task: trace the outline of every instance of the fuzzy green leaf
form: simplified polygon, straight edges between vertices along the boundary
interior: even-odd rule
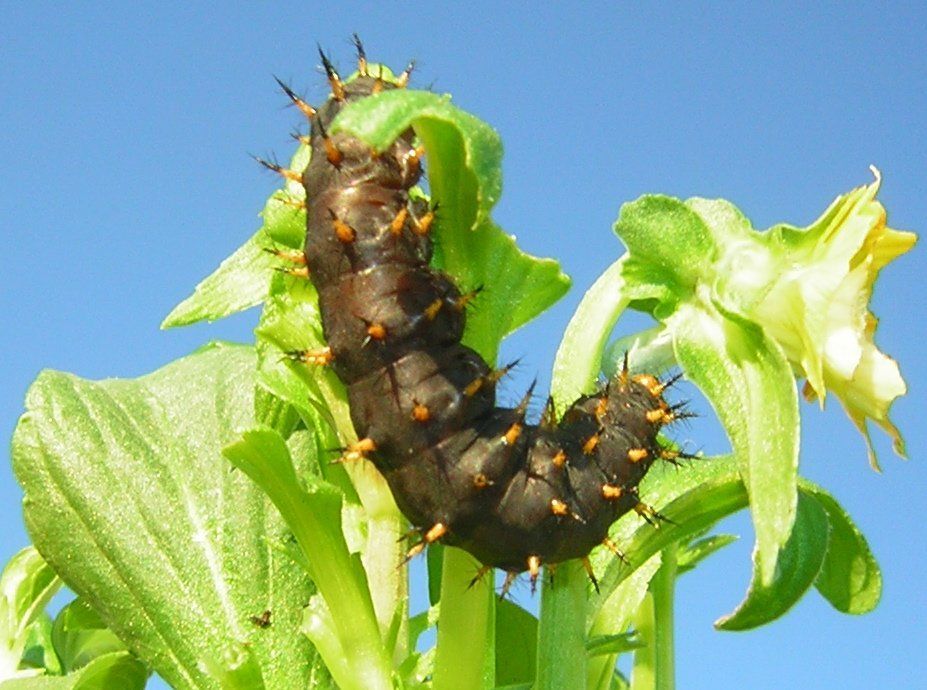
[[[207,659],[220,659],[247,643],[255,656],[269,687],[303,687],[317,658],[309,643],[297,633],[302,607],[313,589],[304,572],[276,545],[285,538],[286,527],[266,496],[243,474],[231,471],[219,450],[236,437],[236,429],[253,425],[255,357],[251,348],[216,343],[140,379],[93,382],[55,371],[43,372],[27,394],[27,409],[13,437],[13,466],[25,492],[25,519],[34,543],[69,586],[94,607],[108,627],[177,689],[220,687],[203,669]],[[274,624],[265,629],[254,625],[251,618],[270,608]]]

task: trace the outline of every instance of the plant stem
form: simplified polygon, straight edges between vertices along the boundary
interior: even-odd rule
[[[638,650],[635,654],[630,690],[673,690],[675,686],[674,655],[674,592],[677,569],[677,551],[674,543],[662,552],[662,563],[651,581],[648,593],[634,617],[636,629],[647,646]]]
[[[492,577],[485,577],[470,586],[470,581],[481,566],[472,556],[457,548],[445,547],[442,571],[440,609],[432,690],[481,690],[495,686],[495,598]]]
[[[394,621],[398,608],[408,608],[408,568],[395,566],[402,560],[403,533],[405,521],[396,510],[369,517],[367,546],[362,559],[366,570],[376,617],[384,640]],[[402,620],[396,638],[395,648],[391,650],[394,661],[397,665],[408,656],[407,611],[403,611]]]
[[[557,565],[555,582],[542,585],[541,612],[538,637],[538,664],[535,686],[536,690],[559,690],[565,688],[584,688],[586,683],[586,662],[587,656],[585,646],[586,602],[588,577],[580,561],[572,560]]]

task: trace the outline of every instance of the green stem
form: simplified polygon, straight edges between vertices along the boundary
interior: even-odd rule
[[[470,583],[481,564],[463,550],[445,546],[442,570],[440,609],[432,690],[481,690],[495,686],[495,597],[492,577],[487,575],[471,587]]]
[[[586,668],[585,629],[588,577],[580,561],[574,560],[558,564],[554,582],[542,586],[541,611],[538,638],[538,664],[535,690],[559,690],[563,688],[584,688],[586,681]]]
[[[673,690],[675,686],[674,653],[674,592],[677,573],[677,548],[675,544],[663,550],[661,565],[651,581],[648,594],[635,616],[636,628],[647,646],[638,650],[635,656],[631,686],[632,690]]]
[[[392,653],[394,661],[397,665],[408,656],[407,611],[396,611],[408,607],[408,568],[395,566],[402,560],[403,532],[406,523],[397,510],[369,517],[367,545],[362,559],[367,575],[375,612],[382,636],[386,641],[389,632],[396,632],[396,643]],[[398,630],[392,631],[397,615],[403,616]]]
[[[645,646],[635,651],[630,684],[630,690],[656,690],[656,645],[655,622],[653,594],[648,592],[638,609],[633,618],[634,627]]]

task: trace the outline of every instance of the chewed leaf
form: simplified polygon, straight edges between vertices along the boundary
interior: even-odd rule
[[[545,310],[565,293],[570,281],[560,270],[556,260],[536,258],[519,250],[514,240],[491,221],[489,213],[501,194],[501,143],[495,131],[476,118],[452,105],[448,97],[429,92],[392,90],[359,101],[344,108],[333,125],[332,131],[344,131],[362,139],[378,150],[384,148],[411,125],[425,146],[428,163],[428,180],[432,200],[437,206],[436,228],[434,232],[435,265],[451,274],[461,291],[481,290],[474,309],[468,315],[465,342],[493,363],[501,339]]]
[[[219,688],[201,666],[205,659],[218,659],[245,641],[250,645],[269,687],[304,687],[318,657],[298,631],[301,606],[314,590],[307,576],[279,545],[286,527],[264,493],[240,472],[232,472],[220,449],[236,437],[236,430],[253,424],[256,357],[251,348],[216,344],[138,379],[96,382],[49,370],[40,375],[27,394],[27,410],[16,430],[13,443],[13,467],[25,491],[25,519],[37,547],[74,590],[96,610],[103,622],[175,688]],[[266,629],[255,626],[251,618],[270,608],[274,624]]]

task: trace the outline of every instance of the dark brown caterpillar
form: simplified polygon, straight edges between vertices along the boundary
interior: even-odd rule
[[[370,458],[384,475],[402,512],[423,536],[409,556],[438,541],[465,549],[486,565],[516,573],[528,569],[534,581],[541,566],[575,558],[586,558],[593,547],[602,543],[615,550],[607,535],[610,524],[632,509],[649,519],[660,516],[638,499],[637,486],[654,461],[680,456],[658,444],[657,432],[679,415],[661,397],[666,385],[653,376],[618,374],[602,392],[577,399],[558,423],[549,411],[538,426],[524,421],[531,391],[516,409],[495,407],[495,386],[506,370],[491,370],[476,352],[461,344],[469,295],[460,293],[448,276],[429,267],[434,210],[410,200],[408,192],[420,179],[422,150],[415,148],[412,131],[405,132],[387,150],[377,154],[358,138],[328,134],[332,121],[346,103],[407,84],[410,68],[393,82],[372,74],[358,40],[359,77],[344,83],[320,49],[333,95],[317,112],[282,83],[287,95],[310,118],[312,158],[303,175],[266,165],[305,184],[307,213],[306,265],[318,291],[327,350],[300,354],[303,361],[331,364],[347,388],[352,419],[360,440],[345,452],[345,459]]]

